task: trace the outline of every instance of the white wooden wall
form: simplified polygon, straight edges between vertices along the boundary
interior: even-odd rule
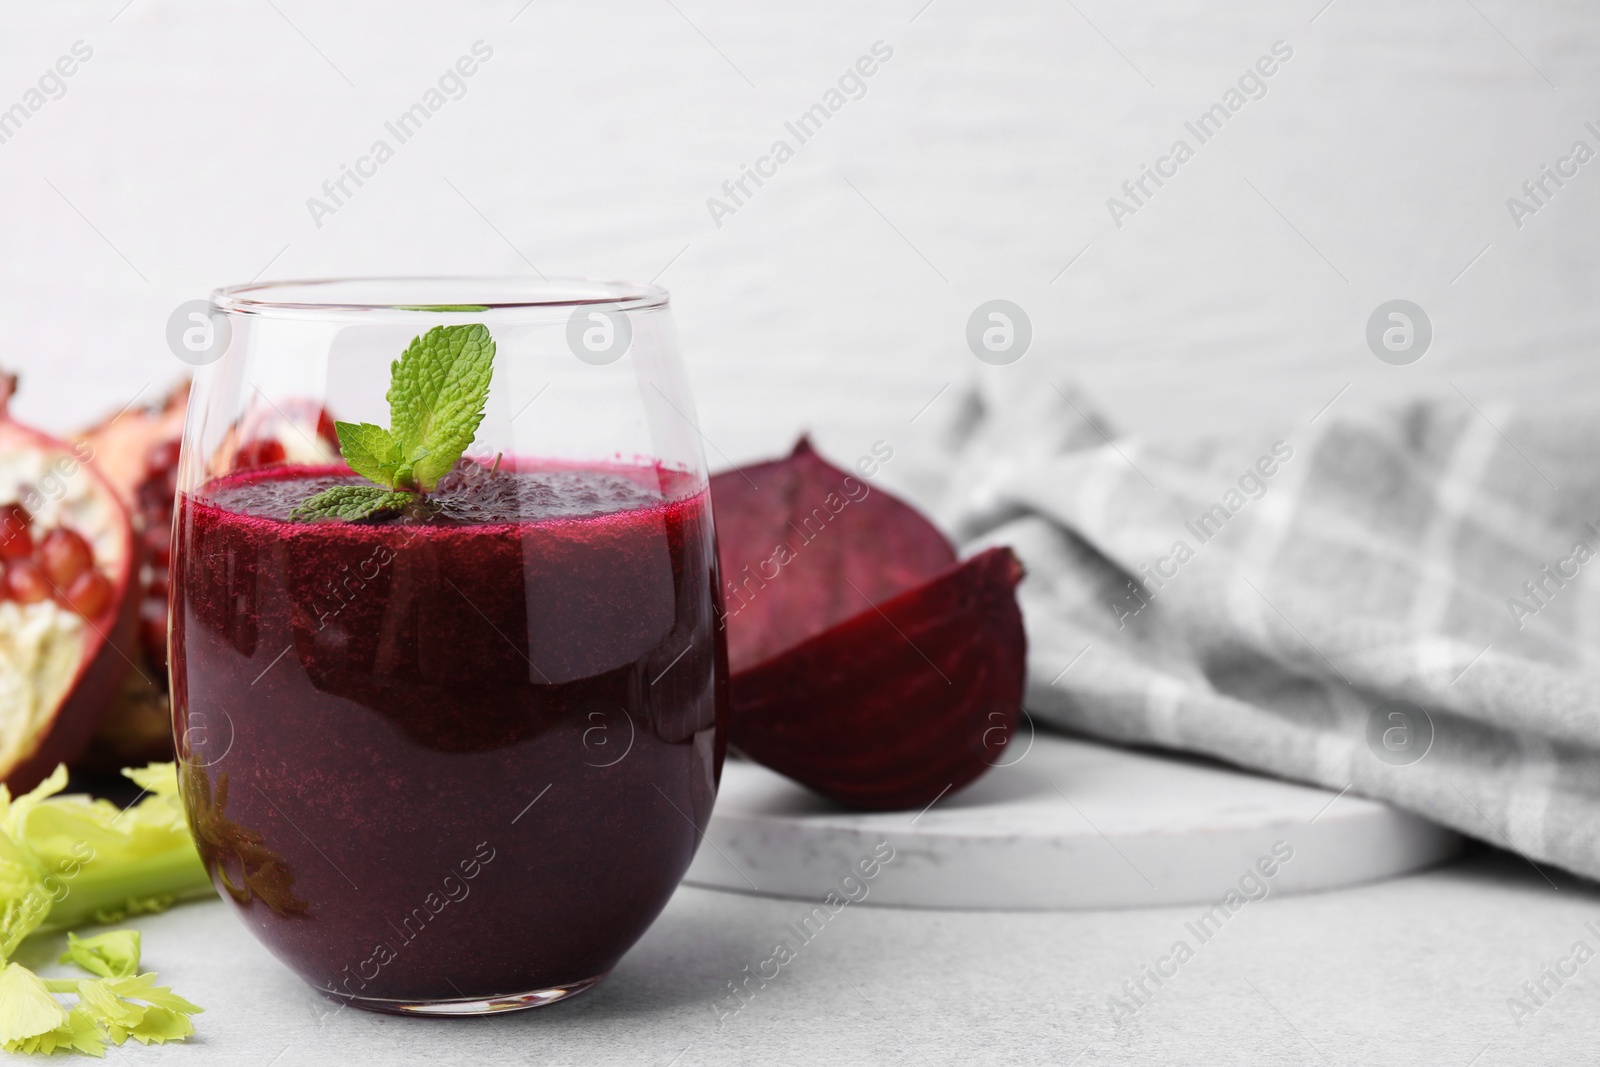
[[[652,278],[672,289],[707,436],[737,461],[783,449],[803,425],[847,457],[875,438],[914,434],[908,423],[944,384],[984,373],[1015,389],[1078,381],[1122,427],[1157,435],[1268,426],[1307,416],[1352,382],[1345,404],[1455,385],[1481,405],[1510,400],[1542,407],[1600,400],[1592,353],[1599,323],[1600,160],[1586,165],[1518,228],[1505,201],[1580,138],[1600,147],[1600,14],[1591,1],[1469,0],[1242,2],[1067,0],[842,2],[688,0],[315,3],[304,0],[7,3],[0,35],[0,109],[18,101],[79,40],[94,53],[0,148],[0,361],[26,373],[20,412],[38,423],[69,429],[180,373],[162,338],[175,304],[251,276],[490,271]],[[494,56],[320,228],[305,204],[480,39]],[[706,203],[881,40],[894,54],[792,159],[718,227]],[[1105,201],[1171,147],[1278,40],[1294,56],[1119,229]],[[1431,352],[1413,367],[1382,365],[1362,341],[1367,314],[1395,296],[1421,303],[1438,332]],[[1029,355],[1011,367],[981,368],[963,342],[968,314],[997,296],[1024,306],[1036,332]]]

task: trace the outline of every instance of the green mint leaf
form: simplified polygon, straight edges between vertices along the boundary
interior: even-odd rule
[[[417,498],[411,493],[394,491],[376,486],[357,485],[334,487],[312,496],[297,507],[291,516],[294,521],[312,521],[332,519],[357,521],[385,513],[398,512],[414,502]]]
[[[430,492],[471,444],[481,422],[490,385],[495,344],[486,328],[480,324],[435,327],[413,341],[401,358],[393,364],[391,385],[387,395],[391,408],[391,436],[401,458],[411,464],[410,474],[417,489]]]
[[[355,521],[400,510],[418,501],[416,494],[431,492],[471,445],[484,416],[496,348],[488,329],[480,324],[437,326],[412,340],[400,359],[391,364],[391,383],[386,395],[392,412],[390,429],[368,423],[334,423],[342,454],[350,469],[374,485],[333,487],[306,500],[291,513],[295,521],[330,519]],[[437,311],[484,309],[463,305],[426,309]]]
[[[343,457],[352,470],[375,483],[392,488],[397,486],[397,475],[404,463],[397,446],[387,429],[368,423],[354,424],[335,421],[335,428]]]

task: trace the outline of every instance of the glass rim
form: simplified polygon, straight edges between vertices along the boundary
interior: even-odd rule
[[[343,314],[412,316],[418,313],[472,317],[516,311],[538,312],[601,305],[623,313],[667,307],[670,299],[667,290],[653,284],[571,278],[532,278],[510,275],[423,275],[419,276],[358,276],[252,282],[218,288],[209,295],[212,306],[225,313],[274,317],[312,317]]]

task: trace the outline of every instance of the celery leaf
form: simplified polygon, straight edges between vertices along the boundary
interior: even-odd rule
[[[58,962],[75,964],[97,976],[105,978],[129,977],[138,973],[140,954],[140,933],[136,930],[124,929],[109,932],[87,938],[79,938],[76,934],[68,933],[69,946]]]

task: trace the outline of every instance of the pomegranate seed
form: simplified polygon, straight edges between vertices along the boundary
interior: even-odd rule
[[[71,530],[62,527],[50,531],[40,543],[36,553],[36,557],[45,578],[57,588],[65,590],[80,576],[92,568],[94,561],[92,549],[82,536]]]
[[[5,575],[6,589],[12,599],[23,604],[38,603],[49,599],[51,594],[50,585],[37,564],[31,560],[13,560],[7,564]]]
[[[0,508],[0,559],[24,559],[31,555],[33,550],[31,531],[32,517],[24,507],[16,502]]]
[[[318,413],[316,428],[317,435],[325,442],[337,451],[339,445],[335,423],[331,415],[326,408],[321,408]]]
[[[147,520],[154,516],[171,515],[177,487],[177,469],[180,453],[180,442],[175,438],[153,444],[147,454],[144,477],[137,487],[136,494],[139,508]]]
[[[248,442],[241,446],[236,453],[234,463],[234,470],[252,470],[283,462],[286,458],[286,450],[279,441],[268,439],[257,439]]]
[[[154,664],[161,670],[165,670],[166,664],[168,617],[166,600],[147,598],[140,603],[140,626],[144,645]]]
[[[78,575],[67,589],[65,596],[67,605],[83,617],[92,619],[102,614],[110,604],[113,594],[113,589],[109,580],[98,571],[90,570]]]
[[[161,569],[167,568],[170,563],[172,529],[169,522],[152,524],[145,529],[142,539],[148,558]]]
[[[140,484],[137,489],[137,502],[141,512],[147,516],[158,516],[170,511],[175,493],[169,487],[165,478],[160,476],[153,476]]]

